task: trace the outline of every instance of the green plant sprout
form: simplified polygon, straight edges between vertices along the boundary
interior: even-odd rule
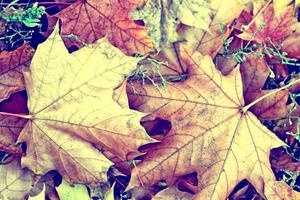
[[[271,45],[271,47],[269,47],[265,44],[256,44],[250,45],[252,40],[259,31],[266,27],[266,24],[261,24],[259,28],[255,31],[251,38],[244,47],[241,48],[235,51],[230,51],[229,47],[233,40],[233,37],[229,37],[229,38],[223,41],[223,44],[224,52],[217,54],[220,56],[232,56],[234,60],[238,63],[241,63],[245,61],[245,57],[248,55],[255,55],[260,58],[266,55],[271,58],[273,57],[277,57],[280,59],[280,63],[275,63],[278,64],[286,64],[291,65],[300,66],[300,64],[295,62],[298,60],[291,58],[287,58],[287,53],[283,52],[281,52],[281,48],[276,46],[272,40],[270,39],[272,38],[266,38],[266,39]],[[262,52],[258,50],[263,50]],[[223,30],[222,33],[224,32]]]
[[[132,88],[135,94],[136,92],[136,91],[133,85],[133,81],[140,80],[143,86],[147,80],[148,81],[156,88],[160,91],[162,87],[163,89],[165,89],[167,85],[168,81],[160,72],[161,66],[161,65],[166,63],[164,63],[154,58],[147,57],[143,60],[145,63],[149,63],[151,64],[146,66],[142,64],[137,67],[131,74],[128,78],[128,81],[132,87]]]
[[[17,42],[21,40],[27,41],[31,39],[34,32],[33,28],[41,28],[42,26],[41,18],[45,13],[45,7],[39,6],[36,2],[30,7],[31,3],[26,5],[26,9],[21,6],[18,6],[18,0],[14,0],[5,7],[0,7],[0,21],[2,25],[2,36],[0,36],[0,40],[1,44],[5,44],[10,46],[10,48],[14,47]]]
[[[42,26],[41,22],[40,20],[43,14],[45,14],[45,7],[41,6],[38,7],[38,5],[36,2],[31,8],[27,8],[26,10],[20,8],[17,9],[13,7],[14,4],[18,2],[18,0],[15,0],[6,7],[0,12],[0,18],[4,20],[8,23],[16,23],[21,22],[26,26],[30,28],[32,28],[38,26],[38,27]]]
[[[298,191],[300,190],[300,186],[297,183],[297,178],[300,174],[300,172],[295,172],[287,170],[275,170],[278,172],[283,172],[283,175],[282,180],[286,182],[289,186]]]

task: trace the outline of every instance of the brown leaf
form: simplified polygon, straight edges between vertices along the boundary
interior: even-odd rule
[[[286,38],[283,42],[282,51],[287,53],[289,57],[293,58],[300,59],[300,33],[295,33]]]
[[[294,161],[293,162],[293,158],[289,155],[285,149],[281,148],[275,148],[277,149],[272,149],[270,158],[271,166],[276,170],[286,170],[294,172],[300,171],[300,162]]]
[[[88,0],[84,1],[78,1],[56,15],[62,21],[61,34],[67,47],[74,45],[81,47],[85,43],[90,44],[103,37],[106,36],[113,45],[121,49],[125,53],[129,55],[136,53],[145,54],[154,49],[152,42],[146,31],[145,27],[135,24],[133,20],[129,17],[129,12],[134,9],[143,4],[146,0],[104,0],[100,1],[96,0]],[[66,37],[72,35],[78,37],[79,42]]]
[[[6,165],[0,165],[0,199],[17,200],[24,199],[24,198],[28,193],[32,186],[32,173],[27,169],[22,169],[20,165],[20,161],[18,160],[14,160],[16,161],[10,163]]]
[[[283,144],[274,134],[264,127],[250,111],[241,112],[241,108],[245,107],[242,96],[242,83],[238,68],[229,75],[224,77],[216,69],[210,57],[203,57],[198,53],[191,53],[186,47],[181,47],[180,52],[181,63],[188,67],[189,77],[185,82],[170,83],[163,93],[148,85],[141,86],[136,82],[137,95],[128,90],[130,105],[134,108],[154,115],[163,119],[169,120],[172,124],[172,128],[162,142],[151,148],[143,161],[133,170],[131,179],[128,188],[141,184],[139,179],[146,185],[153,184],[162,179],[170,183],[180,176],[197,171],[200,193],[196,199],[225,199],[236,184],[246,178],[263,194],[263,179],[267,188],[269,183],[276,180],[270,167],[269,158],[270,149]]]
[[[265,8],[262,13],[256,17],[254,23],[251,24],[250,27],[244,28],[247,30],[238,36],[245,40],[253,40],[260,44],[265,42],[265,44],[269,43],[269,38],[273,43],[278,44],[291,34],[295,28],[295,24],[296,20],[294,16],[294,9],[292,6],[286,7],[285,12],[280,13],[280,15],[275,15],[275,11],[272,3]],[[265,26],[265,28],[262,27]]]
[[[242,63],[240,68],[243,82],[243,90],[245,101],[248,104],[270,92],[273,90],[262,90],[266,80],[270,73],[269,68],[264,58],[260,58],[255,55],[251,56],[247,56],[246,60]],[[253,106],[250,110],[260,119],[278,119],[282,118],[286,116],[288,110],[286,105],[288,97],[288,90],[284,90],[279,92],[264,99]]]
[[[34,54],[34,50],[29,44],[25,44],[20,47],[14,51],[10,52],[4,51],[0,53],[0,102],[9,97],[12,93],[26,89],[25,88],[24,79],[22,73],[22,69],[28,67],[29,67],[32,58]]]
[[[0,151],[6,151],[11,153],[15,153],[19,150],[18,149],[15,145],[15,143],[19,135],[19,134],[24,127],[25,123],[26,125],[27,120],[21,118],[5,116],[0,115],[0,133],[1,131],[0,140]]]

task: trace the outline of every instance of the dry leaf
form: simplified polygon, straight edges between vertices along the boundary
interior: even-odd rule
[[[273,4],[269,4],[266,8],[261,14],[257,16],[254,22],[250,26],[245,29],[248,29],[238,36],[245,40],[253,40],[259,43],[269,43],[269,38],[273,43],[278,44],[287,37],[292,34],[292,33],[295,28],[295,24],[296,20],[294,16],[294,9],[292,6],[286,7],[285,12],[281,12],[280,15],[275,15]]]
[[[25,44],[20,47],[14,51],[10,52],[4,51],[0,53],[0,102],[9,97],[12,93],[23,90],[25,89],[24,78],[23,80],[22,69],[28,67],[29,67],[32,58],[34,54],[34,50],[29,44]]]
[[[263,87],[269,75],[270,70],[264,58],[257,57],[256,55],[250,55],[252,56],[247,56],[245,61],[241,65],[240,69],[243,82],[243,92],[246,105],[266,94],[274,90],[262,90]],[[260,119],[267,119],[271,120],[278,119],[282,118],[286,116],[288,111],[287,105],[286,105],[288,97],[288,90],[284,90],[279,92],[264,99],[253,106],[250,110]]]
[[[147,113],[151,113],[156,116],[171,122],[173,127],[161,143],[151,148],[143,161],[137,165],[137,169],[133,170],[128,189],[141,184],[140,180],[145,184],[153,184],[162,179],[171,184],[177,177],[197,171],[200,194],[194,199],[225,199],[237,183],[246,177],[258,190],[262,194],[265,187],[271,185],[275,180],[269,161],[270,149],[284,144],[276,136],[260,123],[260,122],[250,111],[242,112],[244,105],[242,94],[242,84],[240,74],[237,67],[230,75],[224,77],[216,69],[210,57],[203,57],[198,53],[191,54],[187,48],[183,47],[179,52],[182,64],[188,66],[189,77],[185,82],[170,83],[162,93],[151,86],[135,84],[137,95],[128,90],[130,105],[134,108]]]
[[[209,23],[208,30],[198,29],[191,27],[185,26],[179,27],[179,33],[186,39],[189,46],[205,55],[210,55],[215,58],[215,56],[222,46],[223,42],[227,37],[231,31],[228,27],[233,20],[239,16],[241,12],[244,8],[247,0],[240,1],[234,0],[224,0],[226,1],[213,0],[211,3],[211,8],[212,10],[211,15],[211,19]]]
[[[0,140],[0,151],[5,151],[13,153],[17,153],[15,152],[19,150],[18,149],[15,145],[15,143],[19,135],[19,134],[24,127],[24,126],[27,121],[27,120],[20,118],[9,116],[4,116],[0,115],[0,133],[1,131]]]
[[[139,121],[143,114],[122,107],[112,99],[113,89],[118,87],[123,81],[125,75],[135,68],[138,59],[126,56],[116,48],[112,47],[106,39],[99,40],[94,47],[86,47],[70,55],[60,38],[57,27],[48,40],[39,46],[33,59],[30,68],[24,75],[28,94],[29,120],[20,135],[18,141],[26,142],[27,146],[26,157],[22,157],[22,165],[28,167],[38,174],[43,174],[51,170],[57,170],[63,175],[64,179],[72,183],[92,183],[106,180],[106,172],[111,162],[96,149],[92,144],[103,146],[125,161],[129,153],[139,154],[137,148],[142,145],[153,141],[146,134]],[[126,95],[121,97],[127,99]]]
[[[265,194],[267,198],[267,199],[274,200],[295,200],[300,199],[300,193],[294,190],[288,186],[285,182],[281,181],[280,182],[276,182],[271,190],[266,190]]]
[[[161,191],[155,195],[152,199],[153,200],[184,200],[188,200],[192,199],[192,195],[186,192],[179,191],[177,188],[171,187],[173,188],[168,188]]]
[[[19,160],[15,160],[15,161],[10,163],[6,165],[0,165],[0,199],[16,200],[20,200],[24,198],[28,193],[32,186],[32,174],[29,170],[21,168]]]
[[[297,59],[300,59],[300,33],[295,33],[286,38],[283,42],[282,51],[287,53],[289,57]]]
[[[109,41],[115,46],[119,48],[124,52],[129,55],[136,53],[144,54],[154,50],[152,42],[146,31],[145,27],[135,24],[133,20],[129,16],[129,12],[142,5],[146,0],[87,0],[85,1],[78,1],[56,15],[62,22],[61,34],[67,47],[74,45],[80,47],[85,43],[91,44],[95,42],[106,35]],[[78,41],[72,37],[70,36],[76,36]]]

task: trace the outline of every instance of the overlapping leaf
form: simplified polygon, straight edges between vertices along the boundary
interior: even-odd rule
[[[130,14],[135,19],[143,20],[147,26],[149,34],[152,38],[155,44],[156,49],[160,50],[169,45],[173,42],[177,41],[179,37],[176,32],[177,26],[180,22],[186,25],[199,28],[203,30],[207,30],[210,22],[211,21],[210,17],[211,11],[209,4],[206,0],[187,0],[183,1],[179,0],[171,1],[164,0],[160,1],[154,0],[149,0],[143,7],[139,8]]]
[[[198,53],[192,53],[183,46],[179,51],[180,64],[188,66],[189,78],[185,81],[168,85],[163,93],[148,85],[141,86],[137,82],[135,86],[136,93],[128,91],[132,107],[141,111],[152,114],[163,119],[169,120],[172,124],[172,129],[161,143],[149,149],[147,156],[133,171],[129,187],[139,185],[141,180],[144,184],[153,184],[162,179],[171,183],[179,176],[197,171],[200,193],[195,199],[225,199],[237,183],[246,177],[258,190],[262,194],[264,189],[263,184],[267,187],[275,181],[269,162],[270,149],[283,144],[276,136],[262,125],[252,113],[248,111],[243,112],[242,84],[239,70],[235,69],[230,75],[223,77],[217,70],[209,57],[203,57]]]
[[[129,153],[138,154],[137,148],[141,145],[153,141],[145,133],[144,129],[140,126],[139,121],[143,114],[122,107],[113,100],[113,89],[121,84],[125,75],[135,68],[138,59],[126,56],[112,45],[105,39],[100,40],[95,46],[84,48],[70,55],[60,38],[57,27],[47,41],[39,46],[33,59],[30,68],[25,74],[26,87],[28,94],[29,120],[20,135],[18,141],[26,142],[27,146],[26,157],[22,158],[22,165],[28,167],[38,174],[42,174],[54,169],[59,171],[67,181],[72,182],[85,183],[98,182],[106,179],[106,172],[111,162],[96,149],[92,144],[103,146],[125,161]],[[119,98],[127,98],[125,95]]]
[[[294,8],[291,6],[287,7],[284,12],[276,16],[273,4],[269,4],[265,10],[263,10],[262,14],[257,16],[254,23],[248,24],[247,30],[240,35],[239,37],[246,40],[252,40],[258,43],[269,43],[270,39],[273,43],[277,44],[284,40],[287,37],[292,34],[295,29],[295,23],[296,21],[293,15],[294,13]]]
[[[242,10],[244,9],[245,5],[248,1],[246,0],[241,1],[233,0],[229,0],[223,1],[213,0],[210,4],[211,11],[209,25],[207,30],[199,29],[191,27],[185,26],[181,26],[178,31],[187,41],[190,46],[195,50],[199,51],[204,55],[210,55],[213,57],[215,56],[222,46],[224,38],[228,36],[231,31],[229,27],[233,20],[238,17]]]
[[[57,16],[62,22],[61,34],[67,47],[74,45],[81,46],[86,43],[90,44],[105,36],[106,35],[110,42],[124,52],[130,55],[136,53],[144,54],[153,50],[153,45],[151,40],[147,33],[145,27],[135,24],[133,20],[129,16],[129,12],[139,6],[146,2],[143,0],[105,0],[101,1],[95,0],[88,0],[84,1],[78,1],[67,8],[60,12]]]
[[[22,169],[20,165],[20,162],[16,160],[7,165],[0,165],[0,199],[17,200],[24,199],[27,194],[31,188],[32,186],[32,176],[33,174],[27,169]]]
[[[264,58],[260,58],[255,55],[251,56],[247,56],[246,60],[241,64],[241,72],[243,83],[243,90],[245,101],[248,104],[273,90],[264,90],[262,89],[270,73],[269,67]],[[288,97],[288,90],[283,90],[272,95],[264,99],[253,106],[250,110],[260,119],[269,119],[271,120],[283,118],[287,115],[288,109],[287,105],[286,105]]]
[[[24,44],[13,52],[10,52],[4,51],[0,53],[0,102],[9,97],[9,95],[15,92],[26,89],[25,88],[24,79],[22,73],[22,69],[28,67],[29,67],[31,59],[32,59],[34,53],[34,49],[28,44]]]

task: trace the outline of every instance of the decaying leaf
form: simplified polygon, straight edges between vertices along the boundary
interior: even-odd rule
[[[27,169],[23,169],[21,168],[19,160],[16,160],[6,165],[0,165],[0,199],[17,200],[23,199],[28,193],[32,186],[32,173]]]
[[[28,67],[29,67],[32,58],[34,53],[34,49],[28,44],[25,44],[20,47],[14,51],[10,52],[4,51],[0,53],[0,102],[9,97],[9,95],[15,92],[20,91],[25,89],[24,79],[22,73],[22,69]]]
[[[88,0],[84,1],[78,1],[56,15],[62,22],[61,34],[66,45],[68,47],[75,45],[79,47],[86,43],[90,44],[95,42],[106,35],[106,36],[111,43],[129,55],[136,53],[144,54],[154,50],[152,42],[146,31],[145,27],[135,24],[133,20],[129,16],[129,12],[139,6],[144,4],[146,0],[104,0],[100,1],[96,0]]]
[[[138,9],[131,13],[131,16],[135,19],[143,20],[148,28],[148,32],[154,41],[156,49],[160,50],[179,39],[178,35],[176,31],[177,26],[180,22],[186,25],[199,28],[203,30],[207,30],[210,22],[211,21],[210,17],[211,11],[208,1],[204,0],[177,0],[173,1],[163,0],[148,0],[146,4],[142,7]]]
[[[153,141],[147,135],[139,123],[142,114],[123,107],[113,100],[113,89],[118,87],[124,79],[125,75],[135,68],[138,59],[126,56],[119,50],[115,48],[105,39],[99,40],[95,46],[83,48],[73,54],[69,54],[60,37],[57,27],[48,40],[39,46],[33,59],[29,71],[24,73],[28,96],[29,120],[19,136],[18,141],[26,142],[27,146],[26,157],[22,157],[22,165],[28,167],[38,174],[43,174],[51,170],[58,170],[66,180],[72,183],[92,183],[106,180],[106,171],[112,163],[91,144],[103,146],[124,160],[132,153],[137,155],[139,146]],[[128,98],[124,96],[120,98]]]
[[[271,190],[266,190],[265,193],[266,198],[272,200],[293,200],[300,199],[300,193],[296,191],[291,188],[285,183],[282,181],[278,182],[276,182]]]
[[[194,199],[225,199],[236,184],[246,178],[256,187],[260,194],[263,194],[264,187],[269,187],[275,180],[269,161],[270,149],[283,144],[275,135],[262,125],[252,113],[245,109],[244,101],[242,95],[242,84],[240,74],[237,67],[230,75],[224,77],[216,69],[210,57],[204,57],[196,52],[192,53],[185,47],[181,47],[179,53],[182,65],[186,65],[190,76],[185,82],[170,83],[163,93],[148,85],[135,84],[136,93],[128,91],[131,106],[137,110],[152,114],[163,119],[169,120],[172,124],[172,128],[161,143],[149,148],[148,153],[143,161],[137,165],[137,169],[133,170],[128,189],[141,184],[153,184],[162,179],[171,184],[177,177],[194,172],[198,172],[198,185],[200,192]]]
[[[199,51],[204,55],[210,55],[214,57],[220,49],[222,47],[223,41],[228,36],[231,31],[228,27],[233,20],[239,16],[241,12],[245,7],[247,0],[240,1],[234,0],[218,1],[220,0],[213,0],[210,4],[211,12],[208,30],[199,29],[192,27],[182,25],[179,29],[179,33],[186,39],[188,44],[195,50]]]

